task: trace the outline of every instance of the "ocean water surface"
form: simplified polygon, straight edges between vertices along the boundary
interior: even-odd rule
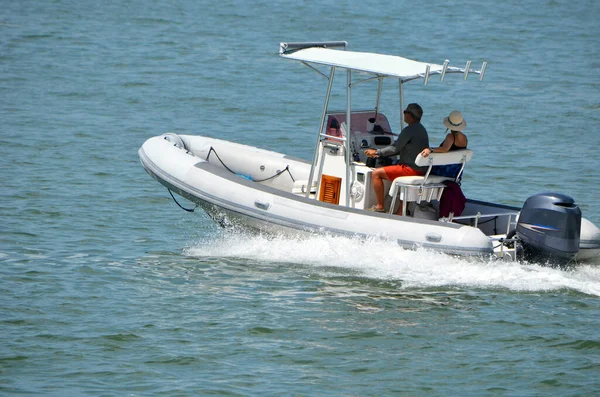
[[[425,61],[456,64],[489,62],[484,80],[453,78],[405,85],[405,100],[422,104],[432,143],[444,139],[442,120],[453,109],[460,109],[468,122],[469,145],[475,152],[462,185],[467,197],[517,206],[538,192],[557,191],[573,196],[586,218],[600,225],[599,207],[600,43],[596,34],[600,5],[593,1],[446,2],[427,5],[412,2],[340,1],[207,2],[203,1],[106,2],[30,0],[4,3],[0,23],[0,395],[265,396],[450,396],[592,396],[600,390],[600,261],[582,264],[566,271],[531,264],[502,263],[455,258],[424,250],[408,251],[379,242],[322,236],[296,241],[220,230],[203,212],[185,213],[173,203],[167,191],[142,170],[136,151],[147,138],[167,132],[209,135],[310,159],[326,86],[322,78],[303,66],[277,56],[280,41],[348,40],[350,49],[400,55]],[[383,111],[397,127],[397,88],[384,95]],[[374,106],[367,91],[353,99],[361,106]],[[341,95],[332,99],[343,107]]]

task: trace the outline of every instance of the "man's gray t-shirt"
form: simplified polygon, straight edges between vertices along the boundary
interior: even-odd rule
[[[428,134],[424,126],[419,122],[418,122],[404,128],[394,144],[377,150],[377,154],[381,157],[387,157],[399,154],[400,156],[400,160],[398,164],[406,164],[416,171],[425,172],[427,171],[427,167],[420,167],[416,166],[415,161],[416,157],[421,151],[429,146]]]

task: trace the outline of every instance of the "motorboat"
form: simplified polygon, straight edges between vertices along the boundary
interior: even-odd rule
[[[424,248],[460,256],[496,257],[505,260],[523,260],[562,266],[600,258],[600,229],[582,216],[579,206],[568,195],[553,192],[536,194],[528,198],[521,208],[467,198],[461,213],[440,213],[449,186],[460,183],[462,175],[474,153],[467,149],[416,157],[416,164],[427,168],[425,175],[385,181],[385,212],[370,211],[376,202],[372,176],[373,170],[394,160],[368,158],[363,151],[367,148],[381,148],[391,145],[404,126],[402,116],[398,132],[394,132],[386,115],[381,112],[383,81],[398,81],[400,115],[404,107],[404,84],[421,80],[425,85],[434,77],[444,80],[453,76],[467,80],[470,75],[482,81],[487,65],[486,61],[478,68],[471,68],[471,61],[460,67],[450,65],[448,60],[438,64],[417,61],[394,55],[349,51],[346,42],[340,42],[280,43],[279,56],[284,59],[299,62],[326,79],[327,85],[324,107],[315,130],[314,156],[308,160],[247,145],[206,136],[167,133],[147,139],[139,150],[140,160],[147,173],[171,191],[193,202],[221,226],[295,237],[317,234],[341,235],[359,239],[386,239],[406,249]],[[374,85],[374,107],[369,109],[353,109],[352,90],[363,82]],[[336,110],[329,107],[336,70],[345,71],[345,110]],[[445,166],[454,166],[454,175],[439,174],[435,170]],[[331,134],[329,127],[335,118],[341,134]]]

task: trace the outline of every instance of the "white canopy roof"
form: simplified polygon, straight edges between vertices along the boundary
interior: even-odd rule
[[[287,43],[281,43],[280,55],[285,58],[304,62],[337,67],[362,72],[374,74],[383,77],[395,77],[405,81],[425,77],[428,65],[429,67],[429,74],[441,74],[445,65],[421,62],[397,56],[363,52],[357,52],[340,50],[320,47],[312,47],[297,49],[287,50]],[[447,67],[446,73],[464,73],[466,68]],[[479,70],[469,69],[470,73],[481,74]]]

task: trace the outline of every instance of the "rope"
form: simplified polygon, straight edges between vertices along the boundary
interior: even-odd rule
[[[250,179],[254,182],[263,182],[276,177],[287,171],[293,181],[296,182],[292,175],[289,169],[289,165],[286,165],[286,168],[267,178],[259,180]],[[214,152],[218,159],[225,169],[234,174],[237,174],[228,167],[222,160],[216,151],[212,146],[207,154],[206,161],[208,162],[211,153]],[[193,209],[185,208],[175,199],[173,194],[170,189],[167,189],[172,198],[177,205],[182,209],[188,212],[193,212],[198,207],[198,203]]]
[[[211,152],[214,152],[218,159],[225,168],[232,173],[236,174],[235,173],[235,172],[225,165],[225,163],[223,162],[218,154],[214,149],[211,145],[211,147],[207,155],[206,160],[208,163]]]
[[[181,206],[175,198],[170,189],[168,189],[169,192],[171,196],[177,205],[182,209],[188,212],[194,212],[195,208],[199,207],[198,206],[196,203],[196,205],[193,209],[183,208],[185,207]]]
[[[287,171],[291,178],[294,183],[296,181],[295,180],[289,169],[289,165],[286,165],[286,168],[267,178],[258,180],[251,179],[251,181],[256,182],[263,182],[274,178],[278,176]],[[226,169],[230,172],[237,175],[234,171],[229,168],[222,160],[214,148],[211,146],[207,155],[206,160],[208,162],[211,153],[214,152],[218,159],[225,169]]]
[[[286,171],[287,171],[290,176],[290,177],[294,183],[295,181],[289,169],[289,164],[288,166],[287,164],[285,169],[278,172],[272,176],[264,179],[258,180],[252,180],[255,182],[261,182],[266,181],[270,179],[272,179],[280,175]]]

